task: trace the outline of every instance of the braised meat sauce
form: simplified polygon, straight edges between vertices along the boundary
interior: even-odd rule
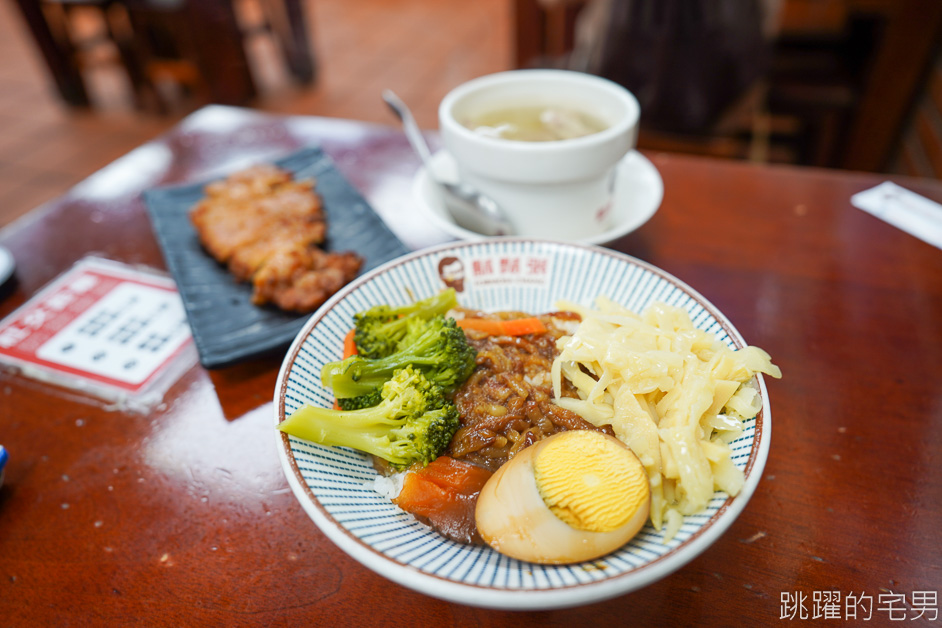
[[[456,392],[454,398],[462,423],[445,454],[450,456],[495,471],[523,448],[557,432],[576,429],[601,431],[612,434],[610,427],[598,428],[572,412],[555,405],[551,377],[551,367],[558,352],[555,343],[580,321],[578,315],[570,312],[556,312],[539,316],[547,328],[547,333],[521,336],[490,336],[470,330],[465,333],[477,352],[477,364],[474,372]],[[512,312],[493,314],[466,312],[470,316],[512,318],[530,315]],[[564,389],[563,395],[575,395],[572,390]]]

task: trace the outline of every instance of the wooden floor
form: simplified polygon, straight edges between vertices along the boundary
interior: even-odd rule
[[[299,88],[288,80],[267,37],[258,35],[249,42],[249,51],[262,93],[253,107],[266,111],[352,118],[396,124],[380,98],[382,89],[392,88],[410,105],[422,127],[437,128],[436,104],[449,89],[471,77],[511,67],[510,0],[478,0],[460,3],[435,0],[308,0],[308,22],[319,65],[319,79],[313,87]],[[0,2],[0,227],[62,193],[88,175],[175,124],[186,111],[164,116],[136,113],[131,106],[127,84],[121,73],[104,65],[90,74],[92,96],[98,106],[92,111],[71,110],[60,102],[41,60],[12,2]]]

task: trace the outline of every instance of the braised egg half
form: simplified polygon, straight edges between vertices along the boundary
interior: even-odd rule
[[[475,516],[478,532],[487,544],[502,554],[525,561],[544,564],[563,564],[592,560],[618,549],[632,538],[646,522],[650,509],[650,489],[647,475],[641,462],[626,445],[614,437],[598,432],[577,430],[560,432],[524,449],[499,469],[482,488],[476,507]]]

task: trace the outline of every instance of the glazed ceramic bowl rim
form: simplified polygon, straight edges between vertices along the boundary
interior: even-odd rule
[[[503,152],[514,152],[525,156],[540,153],[569,152],[576,148],[606,144],[636,128],[640,117],[640,106],[634,95],[618,84],[606,78],[569,70],[541,69],[523,69],[495,73],[471,79],[448,92],[439,105],[439,122],[443,133],[451,134],[462,141],[477,144]],[[530,82],[537,84],[547,84],[553,82],[565,87],[589,87],[605,94],[624,108],[624,113],[617,121],[607,121],[609,125],[601,131],[581,137],[551,142],[533,142],[509,140],[482,135],[462,125],[455,117],[455,110],[467,99],[485,91],[519,86]]]
[[[392,558],[357,537],[327,510],[312,490],[298,465],[293,446],[303,446],[292,437],[279,433],[279,456],[290,486],[304,509],[324,534],[342,550],[363,565],[393,581],[416,591],[452,602],[497,609],[544,610],[587,604],[627,593],[648,585],[677,570],[704,551],[725,532],[745,507],[758,485],[768,456],[771,421],[768,395],[762,376],[757,381],[764,408],[757,417],[745,469],[745,485],[735,498],[726,497],[706,522],[699,525],[694,533],[661,556],[640,566],[598,580],[548,588],[518,588],[466,583],[425,571],[411,561]],[[312,316],[292,344],[279,372],[274,398],[275,424],[284,419],[290,378],[295,374],[295,362],[304,349],[322,350],[326,341],[339,342],[342,330],[324,331],[316,342],[311,339],[315,331],[338,305],[361,288],[398,269],[404,272],[417,264],[440,257],[443,253],[470,254],[480,249],[497,250],[531,247],[535,250],[599,257],[601,262],[626,263],[669,283],[671,289],[678,289],[696,305],[704,310],[737,347],[746,346],[745,341],[723,314],[701,295],[680,280],[650,264],[617,252],[592,246],[545,240],[503,238],[489,241],[453,242],[415,252],[393,260],[356,280],[332,298]],[[306,372],[304,378],[317,379],[315,374]],[[321,446],[307,444],[316,450]],[[339,345],[330,350],[339,352]]]

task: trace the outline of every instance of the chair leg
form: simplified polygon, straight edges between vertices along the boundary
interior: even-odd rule
[[[316,75],[316,64],[307,29],[302,0],[263,0],[262,4],[268,21],[284,54],[286,63],[290,72],[295,79],[302,83],[308,84],[314,82]]]
[[[257,93],[232,3],[227,0],[201,0],[186,3],[182,17],[194,34],[194,41],[208,33],[212,34],[211,45],[194,46],[193,51],[202,77],[207,83],[211,101],[219,104],[244,105],[255,97]]]
[[[200,104],[211,103],[231,105],[246,105],[257,94],[231,1],[225,0],[195,0],[171,9],[129,6],[130,23],[134,31],[135,51],[148,83],[154,86],[159,101],[162,95],[157,87],[166,78],[189,93]]]
[[[150,105],[148,95],[153,95],[155,88],[150,82],[145,72],[143,60],[135,47],[133,26],[129,15],[124,7],[118,3],[106,8],[104,16],[109,36],[115,45],[132,88],[136,109],[148,109],[155,105],[162,113],[163,109],[160,104]]]
[[[49,69],[62,99],[71,106],[82,107],[89,107],[91,102],[75,57],[55,37],[39,2],[28,0],[15,0]]]

